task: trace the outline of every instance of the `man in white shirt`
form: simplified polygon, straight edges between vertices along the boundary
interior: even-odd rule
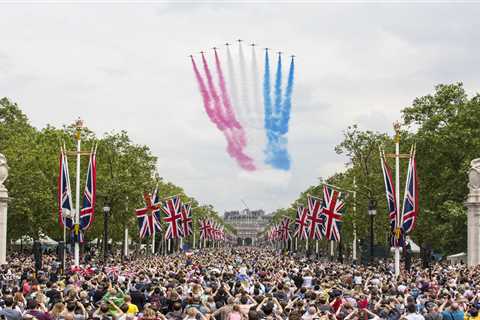
[[[406,313],[407,313],[405,317],[408,320],[425,320],[424,316],[418,313],[417,314],[417,309],[415,304],[408,304],[406,308]]]

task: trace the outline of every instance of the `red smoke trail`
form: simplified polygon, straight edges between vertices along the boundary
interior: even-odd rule
[[[201,75],[200,74],[193,57],[191,59],[195,75],[199,88],[203,101],[206,112],[212,122],[216,124],[219,129],[221,130],[220,126],[218,125],[218,121],[215,112],[211,106],[211,99],[207,88],[206,87]]]
[[[229,128],[229,125],[223,113],[221,101],[216,90],[214,85],[212,76],[207,62],[203,53],[201,55],[204,69],[207,80],[207,83],[210,95],[212,97],[214,106],[214,110],[220,126],[221,126],[220,130],[223,131],[227,128]]]
[[[221,108],[221,102],[216,92],[210,72],[206,60],[202,53],[202,58],[209,88],[211,91],[210,93],[199,71],[193,58],[191,59],[195,75],[203,101],[206,112],[210,119],[224,135],[227,141],[227,151],[230,156],[236,160],[240,167],[249,171],[253,171],[256,169],[252,159],[246,155],[238,144],[233,136],[234,132],[229,132],[229,128],[226,128],[226,118],[223,116]],[[215,106],[211,108],[212,103],[212,96]],[[231,129],[235,131],[235,128]]]
[[[232,128],[235,132],[235,138],[242,147],[246,147],[246,140],[245,133],[243,128],[236,118],[236,116],[234,112],[231,104],[231,100],[227,89],[219,57],[217,52],[215,49],[215,57],[216,69],[218,74],[220,91],[221,91],[221,95],[226,114],[227,115],[226,120],[230,128]]]

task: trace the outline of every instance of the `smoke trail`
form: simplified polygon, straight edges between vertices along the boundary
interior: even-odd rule
[[[205,73],[207,80],[208,87],[210,94],[211,98],[212,96],[214,106],[214,110],[216,114],[217,124],[218,125],[220,130],[224,131],[228,124],[227,123],[225,118],[223,114],[220,98],[218,95],[214,85],[212,76],[208,66],[208,64],[203,53],[201,54]]]
[[[275,84],[275,89],[274,91],[275,95],[275,99],[274,103],[275,109],[273,113],[274,115],[274,122],[273,127],[276,132],[278,129],[278,124],[281,112],[282,104],[282,71],[281,54],[279,54],[278,59],[276,75]]]
[[[219,85],[221,93],[222,100],[225,110],[226,117],[225,118],[228,128],[232,128],[234,132],[234,136],[233,137],[240,146],[245,148],[246,142],[245,134],[243,128],[236,118],[235,113],[232,107],[225,80],[219,57],[217,52],[215,49],[215,60],[216,68],[219,80]]]
[[[192,57],[192,61],[194,70],[204,102],[205,107],[210,118],[224,135],[227,141],[227,151],[230,156],[236,160],[240,167],[251,172],[256,169],[252,159],[245,154],[242,149],[233,137],[233,133],[228,128],[229,123],[223,113],[221,101],[216,91],[213,81],[211,73],[204,55],[202,53],[202,59],[208,86],[208,91],[203,80]],[[213,100],[214,108],[210,108]]]
[[[238,107],[243,109],[246,116],[246,123],[247,125],[251,124],[251,114],[250,105],[249,92],[247,76],[246,65],[243,49],[241,42],[239,42],[239,55],[240,77],[240,83],[241,93],[240,104],[242,105]]]
[[[278,59],[274,89],[275,100],[273,108],[270,93],[270,67],[267,52],[265,60],[264,91],[265,126],[267,137],[267,145],[265,151],[265,162],[275,168],[283,170],[289,170],[291,161],[287,148],[287,139],[285,136],[288,130],[288,122],[291,105],[291,96],[293,88],[293,71],[292,64],[289,74],[289,83],[285,95],[288,99],[282,107],[282,71],[281,56],[279,55]]]
[[[231,99],[231,103],[235,109],[236,107],[238,112],[241,113],[241,111],[239,105],[238,97],[237,86],[235,71],[234,65],[229,45],[227,45],[227,60],[228,70],[229,88]],[[241,114],[238,115],[241,117]]]
[[[264,109],[264,126],[266,130],[267,136],[272,129],[272,104],[271,93],[270,72],[270,68],[268,50],[265,50],[265,65],[264,74],[263,87]]]
[[[217,74],[218,74],[220,91],[223,104],[225,108],[226,121],[229,128],[234,128],[232,127],[240,128],[241,126],[236,119],[234,112],[231,105],[230,98],[227,91],[226,84],[221,66],[221,65],[217,51],[215,49],[215,62]]]
[[[292,57],[290,64],[286,90],[284,100],[280,117],[279,132],[280,134],[284,135],[288,132],[288,128],[290,116],[291,106],[291,98],[293,90],[294,78],[294,58]]]
[[[253,93],[253,113],[255,126],[259,129],[262,125],[261,108],[261,100],[259,86],[259,72],[255,47],[256,46],[252,45],[252,72],[251,77],[252,75]]]
[[[217,120],[215,112],[213,108],[211,108],[211,99],[209,95],[209,93],[197,67],[195,61],[192,56],[191,60],[194,71],[194,72],[199,88],[199,90],[201,94],[206,112],[212,122],[216,124],[218,129],[220,129],[220,126],[218,124],[218,120]]]

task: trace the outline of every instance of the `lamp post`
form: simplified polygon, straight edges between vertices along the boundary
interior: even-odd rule
[[[108,243],[108,228],[109,218],[110,206],[107,205],[103,207],[104,217],[104,230],[103,249],[103,257],[104,263],[105,263],[107,259]]]
[[[374,218],[377,213],[375,200],[371,199],[369,202],[368,209],[368,214],[370,218],[370,262],[372,263],[374,259]]]

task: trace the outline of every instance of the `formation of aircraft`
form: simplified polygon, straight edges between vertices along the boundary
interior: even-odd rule
[[[250,46],[254,47],[258,45],[256,43],[252,43],[251,42]],[[225,46],[229,47],[231,45],[228,41],[227,43],[226,41]],[[239,39],[235,40],[240,43],[239,44],[245,40]],[[282,51],[278,51],[277,54],[281,56],[283,53]],[[220,48],[215,47],[211,48],[215,51],[219,49]],[[268,51],[272,49],[268,48],[264,48],[264,50],[268,52]],[[294,55],[289,56],[293,59],[297,56]],[[203,51],[198,52],[201,54],[202,54],[206,53]],[[189,55],[190,58],[193,58],[193,55]]]

